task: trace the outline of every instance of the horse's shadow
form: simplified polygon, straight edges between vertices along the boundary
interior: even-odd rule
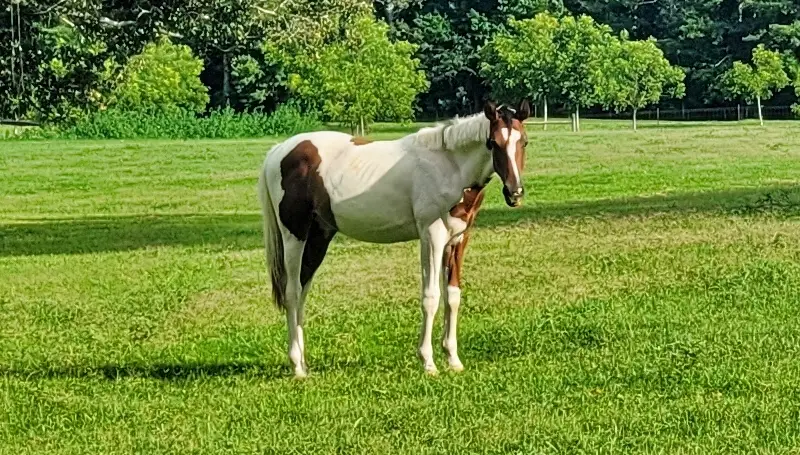
[[[289,377],[289,369],[285,364],[236,361],[237,362],[207,363],[164,363],[142,364],[109,364],[97,366],[60,367],[44,366],[37,368],[0,368],[0,376],[19,378],[28,380],[33,379],[62,379],[66,378],[79,379],[94,379],[116,380],[130,378],[143,378],[167,381],[195,380],[206,378],[242,376],[271,380]]]
[[[478,216],[477,225],[481,227],[490,227],[508,225],[529,220],[557,220],[568,218],[643,216],[658,213],[711,213],[744,216],[756,215],[765,213],[794,215],[800,212],[800,185],[794,184],[779,185],[718,190],[673,193],[664,195],[638,196],[590,200],[567,201],[541,204],[530,203],[518,209],[510,209],[501,206],[484,208]]]

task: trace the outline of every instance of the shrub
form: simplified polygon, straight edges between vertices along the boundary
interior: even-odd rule
[[[316,116],[303,114],[293,105],[283,105],[271,114],[259,113],[238,113],[229,108],[212,111],[207,117],[199,117],[191,111],[180,109],[156,112],[150,111],[129,111],[114,109],[97,112],[70,126],[32,129],[24,133],[23,138],[108,139],[189,139],[212,138],[239,138],[290,135],[319,128],[320,123]]]
[[[156,43],[149,43],[140,54],[133,56],[124,67],[112,95],[110,104],[118,109],[139,111],[144,110],[166,111],[180,109],[201,113],[209,100],[207,89],[200,79],[200,74],[203,69],[203,61],[194,56],[189,46],[172,44],[169,39],[165,38]]]

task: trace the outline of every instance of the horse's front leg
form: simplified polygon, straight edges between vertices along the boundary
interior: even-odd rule
[[[421,236],[420,249],[421,256],[422,282],[421,302],[422,318],[422,323],[420,341],[418,352],[426,372],[430,374],[437,374],[437,369],[433,359],[432,334],[434,321],[441,297],[440,282],[442,274],[443,256],[445,247],[449,238],[448,231],[442,219],[438,219],[426,228]]]

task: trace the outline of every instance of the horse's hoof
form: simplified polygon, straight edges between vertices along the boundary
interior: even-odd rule
[[[431,368],[425,368],[425,371],[426,375],[433,377],[438,376],[439,372],[437,368],[435,366]]]
[[[423,367],[426,374],[430,376],[434,376],[438,375],[438,370],[435,364],[436,363],[431,362],[429,363],[423,363]]]
[[[307,378],[308,374],[307,371],[303,370],[296,370],[294,374],[294,379],[298,380],[302,380]]]
[[[457,362],[451,362],[449,365],[449,369],[454,372],[460,372],[464,371],[464,367],[462,363],[459,361],[455,361]]]

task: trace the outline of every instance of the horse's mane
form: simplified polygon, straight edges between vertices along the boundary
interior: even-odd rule
[[[432,150],[443,150],[452,151],[457,150],[466,145],[485,142],[489,133],[490,123],[483,113],[462,117],[457,117],[430,127],[421,128],[418,132],[405,137],[415,145]]]

